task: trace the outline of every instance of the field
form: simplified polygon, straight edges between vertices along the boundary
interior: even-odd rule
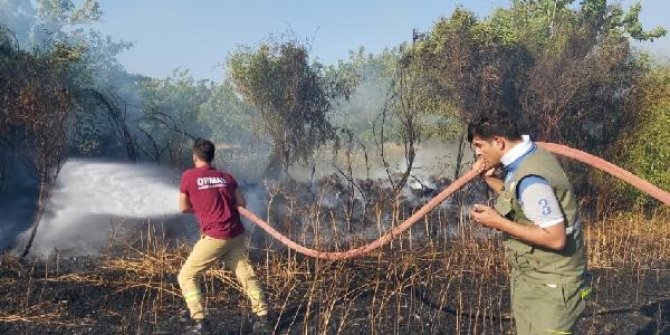
[[[510,318],[507,270],[498,235],[474,227],[456,206],[443,206],[402,236],[383,248],[360,258],[336,262],[306,258],[267,239],[257,230],[250,235],[250,255],[261,283],[265,288],[271,308],[270,322],[276,334],[506,334],[514,331]],[[146,224],[141,233],[112,239],[108,248],[99,256],[71,257],[55,254],[45,259],[19,259],[7,254],[0,259],[0,334],[180,334],[185,324],[186,311],[177,285],[176,276],[190,249],[189,242],[171,239],[164,235],[161,223]],[[667,210],[651,213],[624,214],[586,221],[585,230],[594,293],[589,299],[586,311],[578,326],[579,334],[670,334],[670,229]],[[348,212],[346,203],[328,207],[320,196],[334,192],[292,198],[285,194],[306,194],[293,189],[291,193],[275,191],[268,206],[273,224],[296,240],[320,249],[345,250],[369,241],[371,231],[380,232],[398,223],[416,208],[403,201],[392,202],[368,195],[364,209],[357,207],[356,199],[351,199],[352,210]],[[209,312],[222,334],[250,334],[248,301],[242,296],[232,273],[221,266],[208,271],[202,282]]]

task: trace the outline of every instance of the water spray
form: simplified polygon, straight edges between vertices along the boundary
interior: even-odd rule
[[[112,216],[139,220],[149,218],[160,218],[180,215],[176,205],[179,192],[170,178],[171,172],[164,168],[146,164],[101,162],[76,160],[69,160],[62,168],[53,192],[40,223],[39,230],[35,237],[32,249],[39,255],[48,255],[56,249],[87,253],[95,253],[98,246],[104,245],[107,241],[107,232],[110,228]]]

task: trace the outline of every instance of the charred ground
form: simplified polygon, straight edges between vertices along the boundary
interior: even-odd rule
[[[283,248],[257,231],[251,233],[251,257],[272,309],[270,320],[275,334],[502,334],[514,332],[510,319],[507,271],[498,236],[469,224],[458,204],[439,208],[408,232],[382,249],[360,258],[337,262],[307,258]],[[108,249],[98,257],[66,257],[57,253],[47,258],[19,259],[8,255],[1,258],[0,271],[0,334],[180,334],[185,326],[186,310],[177,285],[176,276],[189,251],[189,244],[168,239],[155,221],[146,227],[146,233],[112,240]],[[594,292],[578,328],[580,334],[670,334],[670,232],[667,213],[646,213],[588,221],[585,230]],[[298,184],[291,186],[262,185],[268,190],[267,207],[272,224],[298,241],[320,249],[343,250],[365,243],[386,229],[400,222],[417,208],[407,194],[392,199],[363,190],[355,197],[345,189],[328,189],[324,183],[317,189]],[[208,308],[221,334],[250,334],[248,301],[242,296],[232,273],[221,266],[209,271],[202,281]]]

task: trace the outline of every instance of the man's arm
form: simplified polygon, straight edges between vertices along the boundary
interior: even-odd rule
[[[502,225],[501,230],[505,231],[512,236],[516,238],[530,243],[539,246],[549,249],[559,251],[564,249],[566,242],[566,232],[565,223],[563,222],[544,228],[536,226],[517,224],[505,219],[507,222]]]
[[[483,205],[478,204],[473,207],[470,213],[474,221],[491,228],[502,231],[518,239],[534,245],[554,250],[561,250],[565,247],[566,241],[565,222],[557,223],[545,228],[533,225],[525,225],[514,222],[502,216],[493,208]]]
[[[243,192],[238,188],[236,188],[234,193],[236,204],[239,207],[246,207],[246,201],[244,197]]]
[[[483,179],[487,184],[489,188],[493,190],[496,195],[498,195],[504,191],[504,184],[503,180],[500,179],[492,176],[487,175],[483,175]]]
[[[565,227],[566,223],[566,218],[561,209],[558,201],[551,186],[545,179],[538,176],[528,176],[519,181],[518,190],[524,214],[535,225],[522,225],[502,217],[497,211],[478,204],[474,209],[473,219],[485,225],[505,232],[516,238],[532,244],[555,250],[560,250],[564,248],[566,241]]]
[[[179,201],[179,207],[181,212],[184,213],[193,213],[193,209],[188,197],[185,193],[180,192]]]

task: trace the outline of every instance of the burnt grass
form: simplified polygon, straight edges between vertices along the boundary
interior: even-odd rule
[[[486,245],[465,244],[460,241],[445,247],[425,246],[418,248],[394,245],[367,257],[337,262],[308,259],[287,251],[251,251],[259,279],[266,289],[271,309],[270,322],[275,334],[503,334],[514,333],[509,314],[508,284],[504,262],[494,242]],[[0,265],[0,334],[181,334],[185,326],[186,312],[176,284],[176,272],[189,249],[182,248],[172,253],[159,252],[150,255],[136,250],[122,255],[59,259],[20,259],[5,255]],[[670,262],[654,262],[653,267],[640,264],[618,267],[592,268],[594,292],[578,325],[579,334],[670,334]],[[210,315],[220,334],[251,334],[248,302],[237,287],[231,273],[218,268],[209,272],[202,280]]]
[[[257,230],[250,235],[250,257],[270,306],[270,334],[515,334],[509,308],[509,284],[506,265],[499,236],[470,223],[462,206],[449,205],[437,208],[397,239],[380,249],[358,258],[341,261],[327,261],[304,257],[284,248]],[[187,323],[187,313],[175,278],[190,250],[190,245],[157,233],[111,241],[109,246],[100,256],[76,257],[55,254],[45,258],[19,258],[9,255],[0,256],[0,334],[182,334]],[[577,334],[670,334],[670,212],[657,214],[623,214],[599,220],[585,220],[584,230],[593,290],[584,313],[577,326]],[[315,189],[297,183],[290,188],[258,185],[267,191],[266,208],[255,211],[269,213],[273,226],[299,243],[323,250],[345,250],[367,243],[411,215],[419,207],[407,199],[399,198],[390,199],[383,188],[361,183],[357,191],[335,180]],[[204,275],[201,282],[209,315],[215,326],[214,334],[251,334],[250,307],[232,273],[220,263]],[[479,201],[471,198],[467,190],[456,197],[460,204]],[[418,195],[420,203],[435,194],[429,190]],[[358,191],[364,198],[353,196]]]

